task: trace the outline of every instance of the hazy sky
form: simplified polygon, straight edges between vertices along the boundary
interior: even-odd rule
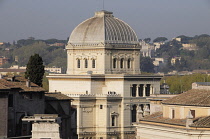
[[[103,9],[103,0],[0,0],[0,41],[8,42],[8,41],[12,42],[14,40],[25,39],[31,36],[37,39],[48,39],[52,38],[63,39],[67,38],[75,27],[84,20],[93,16],[95,11],[99,11]],[[128,23],[135,31],[140,39],[143,39],[150,36],[153,39],[160,36],[166,37],[170,39],[179,35],[186,35],[191,36],[203,34],[210,34],[210,0],[105,0],[105,10],[112,11],[116,17]]]

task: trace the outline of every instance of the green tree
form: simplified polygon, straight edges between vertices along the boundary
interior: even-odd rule
[[[151,38],[146,38],[143,40],[147,43],[149,43],[151,40]]]
[[[169,85],[170,89],[169,89],[171,93],[181,93],[189,90],[192,89],[192,83],[195,82],[209,82],[210,80],[209,76],[206,74],[193,74],[191,75],[177,76],[179,75],[172,76],[168,76],[163,78],[165,79],[167,84]]]
[[[181,66],[180,68],[181,64],[180,66],[180,61],[181,60],[177,59],[176,58],[174,66],[177,71],[182,71],[180,70]]]
[[[154,65],[152,59],[149,57],[141,57],[140,60],[140,68],[142,72],[145,72],[154,73]]]
[[[40,86],[42,86],[42,82],[44,73],[45,72],[44,69],[43,61],[41,57],[40,58],[39,54],[35,54],[31,56],[27,64],[27,66],[25,74],[25,78],[28,79],[34,83]]]
[[[165,37],[157,37],[157,38],[152,41],[155,42],[166,42],[164,41],[169,40]]]

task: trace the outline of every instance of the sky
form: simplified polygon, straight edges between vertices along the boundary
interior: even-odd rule
[[[30,37],[34,37],[36,39],[49,39],[53,38],[60,39],[67,39],[76,26],[83,21],[93,16],[95,11],[105,10],[114,12],[114,16],[128,23],[135,31],[139,39],[150,38],[154,39],[157,37],[166,37],[170,39],[180,35],[192,36],[204,34],[210,34],[210,0],[104,0],[104,9],[103,6],[103,0],[0,0],[0,42],[11,42]]]

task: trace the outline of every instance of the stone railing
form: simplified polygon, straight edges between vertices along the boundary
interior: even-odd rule
[[[64,94],[70,97],[121,97],[121,95],[119,94]]]

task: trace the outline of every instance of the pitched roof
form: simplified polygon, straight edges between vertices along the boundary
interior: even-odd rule
[[[186,119],[177,119],[163,118],[163,113],[161,112],[157,112],[151,115],[146,116],[140,120],[140,122],[142,121],[153,122],[158,123],[169,124],[176,125],[185,126],[186,122]]]
[[[151,115],[145,117],[140,120],[140,123],[144,121],[147,122],[151,122],[151,124],[154,123],[160,123],[164,124],[171,125],[186,126],[186,119],[176,119],[164,118],[162,112],[158,112],[156,113],[155,113]],[[194,118],[193,120],[193,124],[190,125],[190,127],[203,128],[210,128],[210,116],[205,116],[207,117],[202,117]]]
[[[202,86],[210,86],[210,82],[193,82],[195,83]]]
[[[195,119],[193,124],[189,126],[191,127],[204,128],[210,128],[210,116],[206,116],[208,117],[201,117],[197,119]]]
[[[25,72],[27,70],[25,69],[12,69],[4,68],[0,68],[0,72]]]
[[[72,98],[60,93],[61,92],[55,93],[56,92],[52,93],[45,93],[45,96],[46,100],[72,100]]]
[[[31,82],[31,86],[29,87],[26,86],[26,81],[28,80],[23,77],[15,77],[14,82],[13,80],[12,82],[10,77],[2,77],[4,78],[0,79],[0,89],[7,89],[18,88],[22,90],[19,92],[35,92],[46,91],[43,88]]]
[[[194,89],[190,90],[186,92],[176,96],[163,101],[162,104],[173,105],[179,105],[196,106],[210,106],[210,90],[205,90]]]

